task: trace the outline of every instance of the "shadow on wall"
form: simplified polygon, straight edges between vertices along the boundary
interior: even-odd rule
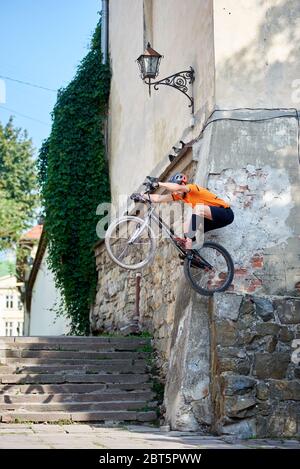
[[[230,97],[233,97],[235,107],[267,105],[277,107],[287,107],[298,104],[296,98],[292,93],[296,93],[296,84],[295,80],[300,78],[299,55],[300,23],[300,4],[298,0],[282,0],[279,4],[272,6],[266,10],[255,39],[218,66],[217,103],[221,106],[230,102]],[[257,3],[260,8],[266,8],[266,0],[261,0]]]

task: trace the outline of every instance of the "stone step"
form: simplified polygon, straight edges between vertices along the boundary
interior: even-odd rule
[[[147,422],[156,420],[157,418],[156,412],[152,411],[145,412],[131,411],[100,411],[96,412],[0,412],[0,421],[9,423],[18,422],[18,423],[25,422],[57,422],[70,421],[74,422],[85,421],[94,421],[103,422],[110,421],[119,422],[130,421]]]
[[[153,408],[156,404],[155,402],[151,403],[147,403],[147,401],[123,401],[91,402],[67,402],[31,403],[1,403],[0,406],[0,413],[5,412],[55,412],[59,411],[68,412],[87,412],[110,411],[114,411],[143,410],[151,407]]]
[[[58,365],[64,363],[71,365],[82,365],[83,363],[82,358],[43,358],[21,357],[16,357],[10,358],[4,357],[6,358],[0,358],[0,365],[6,365],[17,364],[21,366],[30,365],[35,365],[39,364],[43,365],[50,364],[48,365],[56,364]],[[106,353],[99,353],[96,358],[87,359],[83,360],[85,365],[92,365],[97,364],[103,360],[131,360],[139,362],[148,358],[147,353],[121,352],[110,352]]]
[[[136,391],[140,390],[147,391],[151,391],[152,385],[149,380],[144,382],[117,382],[115,383],[109,382],[101,384],[85,383],[54,384],[10,384],[0,385],[0,395],[7,395],[12,396],[25,394],[26,398],[30,395],[59,394],[77,393],[84,394],[103,392],[111,392]]]
[[[15,364],[15,366],[9,365],[11,366],[0,365],[0,375],[5,374],[24,374],[28,373],[37,374],[52,374],[57,373],[59,374],[68,372],[70,373],[79,374],[116,373],[131,373],[138,374],[145,373],[147,369],[147,364],[142,359],[134,363],[125,360],[121,361],[105,360],[91,365],[86,365],[84,362],[80,365],[66,364],[32,365],[23,365]]]
[[[150,345],[150,339],[131,337],[118,338],[104,337],[77,337],[67,336],[65,337],[2,337],[0,339],[0,350],[10,350],[17,349],[38,350],[48,349],[57,350],[73,350],[77,351],[86,350],[134,350]]]
[[[16,383],[23,384],[27,384],[34,383],[38,384],[57,383],[55,384],[64,383],[114,383],[134,383],[145,382],[149,379],[149,375],[145,374],[134,374],[136,373],[128,374],[94,374],[70,373],[52,374],[34,374],[30,375],[14,374],[0,374],[0,383],[5,384],[12,384]]]
[[[128,401],[132,402],[141,401],[150,401],[154,399],[154,394],[151,390],[145,391],[119,391],[107,390],[102,392],[74,393],[64,393],[60,394],[48,393],[38,394],[34,393],[30,394],[23,394],[15,395],[6,393],[4,394],[0,394],[0,404],[10,404],[14,405],[18,404],[41,403],[45,404],[52,403],[65,403],[74,402],[78,403],[83,402],[98,402],[121,401]]]
[[[1,361],[7,358],[17,358],[21,359],[26,358],[55,359],[53,358],[62,359],[79,359],[82,361],[88,359],[103,359],[103,353],[96,351],[81,351],[49,350],[36,350],[18,349],[13,350],[0,350],[0,359]],[[112,354],[115,352],[111,352]]]

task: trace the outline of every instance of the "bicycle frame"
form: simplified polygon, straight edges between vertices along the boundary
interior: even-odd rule
[[[192,259],[196,254],[197,260],[195,260],[199,267],[203,267],[212,268],[211,264],[204,259],[198,252],[194,250],[188,251],[184,248],[179,245],[175,240],[176,236],[173,229],[168,226],[156,212],[150,201],[146,200],[145,203],[147,204],[148,208],[147,207],[148,212],[144,222],[141,227],[137,230],[136,234],[131,238],[130,243],[133,243],[135,239],[136,239],[146,226],[150,225],[150,220],[153,219],[160,229],[162,229],[167,235],[171,241],[174,246],[180,253],[183,257],[190,256]],[[198,260],[199,258],[200,262]]]
[[[154,207],[153,207],[151,202],[146,201],[148,207],[148,211],[147,215],[143,224],[139,229],[138,231],[139,233],[135,236],[135,240],[141,231],[142,232],[145,227],[146,226],[150,224],[150,220],[153,219],[153,220],[157,225],[157,226],[165,232],[172,243],[175,247],[183,256],[187,256],[187,252],[185,249],[178,245],[175,239],[176,236],[173,229],[168,226],[156,212]]]

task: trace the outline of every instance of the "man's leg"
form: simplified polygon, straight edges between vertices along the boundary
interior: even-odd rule
[[[195,248],[203,244],[203,238],[204,232],[203,228],[205,219],[212,220],[211,210],[209,206],[198,204],[194,209],[187,228],[187,230],[185,226],[186,248],[186,249],[190,249]],[[199,231],[200,226],[202,226],[201,235],[201,239]]]

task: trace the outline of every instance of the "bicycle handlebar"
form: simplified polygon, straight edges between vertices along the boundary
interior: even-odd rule
[[[147,176],[146,179],[146,181],[142,184],[147,187],[144,193],[144,194],[148,194],[154,191],[158,186],[158,178],[149,176]],[[138,193],[134,193],[132,194],[131,194],[130,198],[136,202],[141,202],[145,203],[148,202],[148,199],[145,199],[142,194]]]

